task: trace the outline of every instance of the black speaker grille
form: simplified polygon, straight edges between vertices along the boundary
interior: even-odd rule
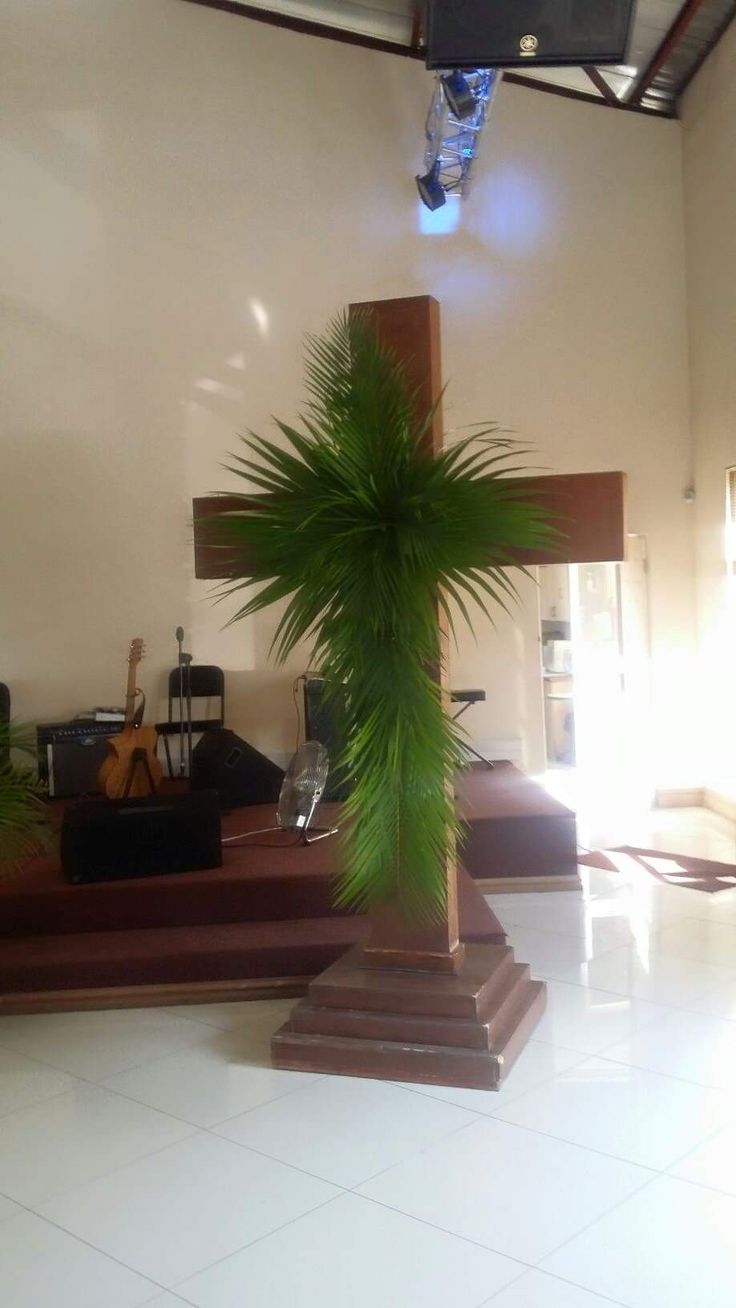
[[[427,66],[431,68],[519,67],[621,63],[625,61],[634,0],[428,0]]]

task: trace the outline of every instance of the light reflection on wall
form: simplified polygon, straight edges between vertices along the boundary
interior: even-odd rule
[[[421,234],[438,235],[447,234],[457,230],[460,224],[462,202],[459,197],[450,196],[441,208],[431,211],[421,200],[417,200],[418,218],[418,228]]]
[[[554,216],[546,190],[537,178],[513,165],[494,170],[481,184],[475,186],[467,202],[472,212],[472,230],[477,237],[508,254],[527,255],[535,251],[554,226]]]
[[[205,377],[197,380],[194,383],[195,388],[206,393],[220,396],[227,399],[238,401],[242,400],[243,396],[242,391],[219,381],[215,379]]]
[[[270,321],[268,312],[260,300],[252,296],[249,301],[249,306],[254,319],[261,336],[265,338],[269,333]]]

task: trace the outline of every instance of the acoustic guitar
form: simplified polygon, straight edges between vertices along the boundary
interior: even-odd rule
[[[99,789],[109,798],[114,799],[148,795],[156,791],[162,776],[162,768],[156,753],[157,733],[154,727],[141,724],[146,697],[143,697],[139,711],[135,706],[136,695],[140,693],[135,686],[137,668],[145,653],[143,639],[137,637],[131,641],[129,652],[124,724],[119,734],[109,738],[111,753],[102,764],[98,776]]]

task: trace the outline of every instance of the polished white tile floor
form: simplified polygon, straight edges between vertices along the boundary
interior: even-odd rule
[[[620,873],[586,872],[584,892],[501,896],[492,900],[518,952],[548,983],[548,1009],[522,1057],[498,1094],[286,1073],[269,1068],[267,1042],[291,1006],[283,1002],[0,1019],[0,1305],[12,1308],[368,1308],[645,1308],[732,1308],[736,1266],[736,890],[713,896],[660,884],[625,863]],[[713,854],[708,816],[684,812],[679,819],[691,853]]]

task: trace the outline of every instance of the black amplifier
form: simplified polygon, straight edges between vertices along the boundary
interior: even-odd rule
[[[84,799],[66,806],[61,835],[61,860],[66,880],[77,884],[145,877],[219,867],[222,863],[219,796],[213,790],[171,796],[159,795],[131,799],[111,800],[103,798]]]
[[[97,778],[101,765],[110,753],[107,740],[121,730],[122,723],[107,721],[84,720],[38,725],[36,731],[39,778],[48,786],[49,797],[54,798],[84,795],[98,792]]]

